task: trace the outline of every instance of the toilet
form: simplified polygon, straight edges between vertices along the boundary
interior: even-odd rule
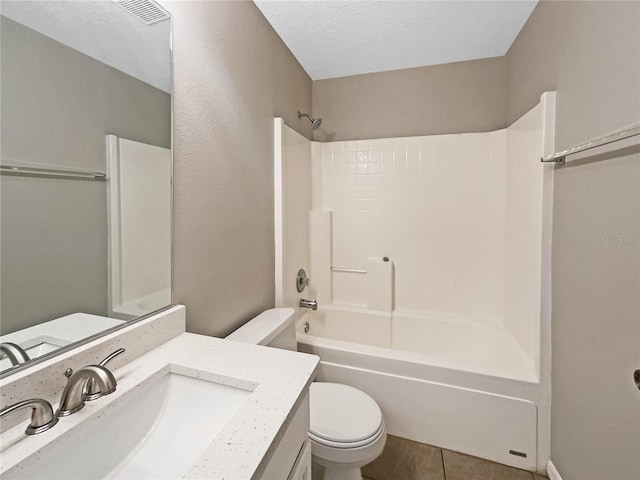
[[[371,462],[381,454],[386,442],[386,430],[381,411],[375,400],[365,393],[348,385],[324,382],[313,382],[310,387],[309,397],[310,403],[310,428],[308,435],[312,449],[312,458],[314,462],[324,467],[324,480],[361,480],[361,467]],[[230,340],[297,351],[295,326],[293,322],[294,310],[290,308],[274,308],[260,314],[226,337]]]

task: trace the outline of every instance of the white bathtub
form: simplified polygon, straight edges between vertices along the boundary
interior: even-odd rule
[[[545,447],[539,448],[538,406],[547,401],[532,363],[508,333],[496,326],[458,322],[451,319],[421,319],[406,315],[389,315],[358,309],[330,306],[314,312],[301,312],[296,322],[299,351],[320,355],[321,363],[318,380],[345,383],[361,389],[376,399],[384,413],[387,429],[390,434],[492,460],[524,469],[543,471],[548,460]],[[306,321],[310,328],[308,333],[303,333]]]

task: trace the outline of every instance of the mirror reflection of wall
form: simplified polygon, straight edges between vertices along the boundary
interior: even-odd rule
[[[31,358],[82,339],[131,318],[151,312],[170,303],[170,274],[165,271],[170,262],[170,178],[171,118],[170,75],[170,20],[146,25],[109,0],[78,2],[54,1],[3,1],[1,16],[1,95],[0,258],[0,341],[14,343],[29,350]],[[113,179],[37,173],[22,174],[19,170],[7,171],[7,167],[107,173],[107,134],[163,149],[167,154],[158,169],[168,181],[159,199],[163,218],[162,249],[155,248],[149,235],[138,247],[137,258],[143,262],[146,250],[162,251],[167,256],[162,263],[166,285],[162,285],[163,295],[156,303],[138,303],[134,314],[110,316],[108,190]],[[0,368],[5,368],[10,359],[3,354]],[[153,206],[154,198],[148,198],[147,205]]]
[[[129,320],[171,304],[171,153],[169,149],[145,144],[109,135],[107,139],[107,170],[109,179],[108,210],[109,249],[108,270],[109,284],[108,317]]]

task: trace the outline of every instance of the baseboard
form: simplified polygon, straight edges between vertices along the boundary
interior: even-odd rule
[[[562,480],[562,478],[555,467],[551,460],[549,460],[547,466],[547,474],[550,480]]]

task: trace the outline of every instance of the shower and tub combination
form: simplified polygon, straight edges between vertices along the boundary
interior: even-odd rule
[[[555,93],[544,93],[539,104],[508,128],[494,132],[333,142],[311,142],[275,119],[275,164],[276,306],[298,306],[301,298],[318,300],[318,311],[298,308],[298,350],[320,355],[322,361],[318,380],[349,384],[371,395],[382,408],[388,433],[530,470],[544,470],[549,456],[550,418],[550,257],[553,166],[540,164],[540,157],[554,150]],[[309,285],[299,294],[295,277],[301,267],[309,274]]]

